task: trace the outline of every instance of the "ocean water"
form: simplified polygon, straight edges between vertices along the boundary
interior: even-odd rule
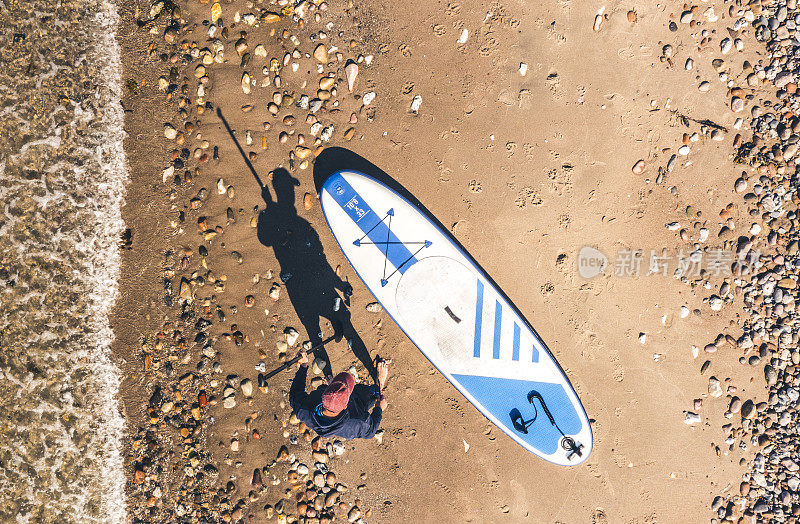
[[[125,522],[125,483],[121,445],[124,423],[117,399],[120,378],[109,352],[113,337],[108,317],[115,300],[120,262],[119,240],[124,227],[121,217],[127,171],[123,148],[123,111],[121,105],[121,67],[115,35],[118,18],[115,5],[102,0],[6,0],[0,14],[0,222],[0,522]]]

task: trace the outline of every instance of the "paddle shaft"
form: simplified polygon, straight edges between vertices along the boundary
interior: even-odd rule
[[[264,380],[268,380],[270,378],[287,369],[297,362],[298,362],[301,356],[297,355],[279,367],[268,373],[264,376]],[[335,336],[331,336],[306,351],[306,353],[313,353],[323,348],[325,344],[335,339]]]

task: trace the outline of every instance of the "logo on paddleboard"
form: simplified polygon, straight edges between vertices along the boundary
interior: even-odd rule
[[[580,251],[577,258],[578,271],[580,276],[586,279],[591,279],[604,273],[608,265],[608,259],[602,252],[589,246],[585,246]]]
[[[369,211],[359,200],[358,196],[353,196],[344,206],[345,209],[349,211],[349,213],[353,219],[357,222],[365,216]]]

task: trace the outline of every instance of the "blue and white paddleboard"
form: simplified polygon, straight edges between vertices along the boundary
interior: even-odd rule
[[[416,207],[385,185],[366,175],[352,171],[338,171],[324,182],[320,198],[324,215],[337,241],[356,272],[389,315],[439,371],[483,414],[523,447],[546,460],[559,465],[576,465],[586,460],[592,450],[592,434],[585,411],[566,377],[536,333],[473,260]]]

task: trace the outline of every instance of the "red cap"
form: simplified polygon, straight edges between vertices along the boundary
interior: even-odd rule
[[[337,413],[345,409],[348,404],[350,396],[354,388],[355,382],[353,376],[347,372],[341,372],[331,382],[323,393],[322,398],[323,408],[332,412]]]

